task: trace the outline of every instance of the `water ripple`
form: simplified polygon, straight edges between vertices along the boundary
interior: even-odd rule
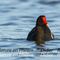
[[[35,18],[32,16],[20,16],[20,18]]]
[[[8,40],[6,41],[11,40],[27,40],[24,38],[0,38],[3,40]]]
[[[0,26],[7,26],[14,25],[14,26],[18,24],[11,22],[7,22],[9,23],[0,24]]]
[[[19,2],[28,2],[28,0],[19,0]]]
[[[60,1],[38,1],[38,3],[46,5],[53,5],[60,4]]]
[[[7,13],[11,11],[9,10],[7,10],[3,9],[5,10],[0,10],[0,13]]]
[[[11,20],[11,21],[15,20],[19,20],[19,17],[17,16],[9,16],[11,17],[7,20]]]

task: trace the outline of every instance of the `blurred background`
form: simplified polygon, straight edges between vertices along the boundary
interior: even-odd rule
[[[34,42],[32,42],[26,41],[27,36],[30,30],[35,26],[37,17],[40,15],[45,15],[47,18],[48,23],[51,30],[55,36],[56,37],[57,37],[55,40],[46,42],[44,45],[44,48],[50,49],[54,49],[56,50],[52,50],[56,52],[59,47],[60,49],[60,38],[59,40],[60,34],[60,0],[0,0],[0,48],[18,48],[16,49],[21,48],[25,48],[32,49],[34,51],[36,48],[36,46]],[[35,55],[34,53],[32,57],[17,57],[19,56],[15,57],[10,56],[12,57],[0,57],[1,60],[9,60],[7,59],[12,60],[47,60],[49,58],[50,60],[54,59],[55,60],[59,60],[60,58],[60,57],[42,57],[38,56],[38,54]]]

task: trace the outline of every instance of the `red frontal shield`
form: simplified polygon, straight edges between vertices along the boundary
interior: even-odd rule
[[[44,25],[45,24],[46,26],[47,22],[46,17],[42,17]]]

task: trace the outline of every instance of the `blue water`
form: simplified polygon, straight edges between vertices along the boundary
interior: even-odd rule
[[[45,56],[40,56],[39,53],[36,52],[38,52],[36,44],[33,42],[27,41],[26,39],[29,32],[35,25],[37,23],[35,23],[38,16],[41,15],[46,15],[49,26],[51,30],[55,36],[55,40],[50,40],[52,41],[45,42],[44,47],[41,48],[53,50],[53,52],[55,52],[59,50],[60,48],[60,0],[0,0],[0,48],[9,49],[13,49],[11,48],[16,49],[23,48],[22,50],[26,49],[27,51],[29,48],[30,52],[31,52],[33,53],[29,54],[31,56],[24,56],[24,54],[21,56],[4,56],[0,57],[0,60],[49,60],[47,59],[51,60],[55,59],[53,60],[59,60],[60,58],[59,54],[58,56],[53,56],[55,55],[51,56],[47,56],[43,57]]]

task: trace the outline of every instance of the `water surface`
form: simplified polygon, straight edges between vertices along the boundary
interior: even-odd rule
[[[60,50],[60,0],[49,0],[51,1],[47,0],[0,0],[0,48],[13,49],[11,48],[16,49],[21,49],[23,52],[24,48],[26,52],[28,50],[33,53],[29,53],[28,51],[29,55],[30,56],[22,56],[24,55],[20,56],[4,56],[0,57],[1,60],[47,60],[47,59],[51,60],[55,59],[54,60],[60,59],[60,58],[59,54],[58,56],[53,55],[51,56],[47,56],[43,57],[45,56],[40,56],[39,52],[38,54],[39,50],[37,50],[37,47],[35,43],[34,42],[30,42],[26,40],[26,38],[30,30],[34,27],[36,23],[35,23],[38,16],[41,15],[46,15],[49,26],[51,30],[55,36],[55,40],[53,40],[49,41],[44,44],[44,47],[40,47],[44,49],[44,51],[48,50],[47,51],[55,52],[59,52]]]

